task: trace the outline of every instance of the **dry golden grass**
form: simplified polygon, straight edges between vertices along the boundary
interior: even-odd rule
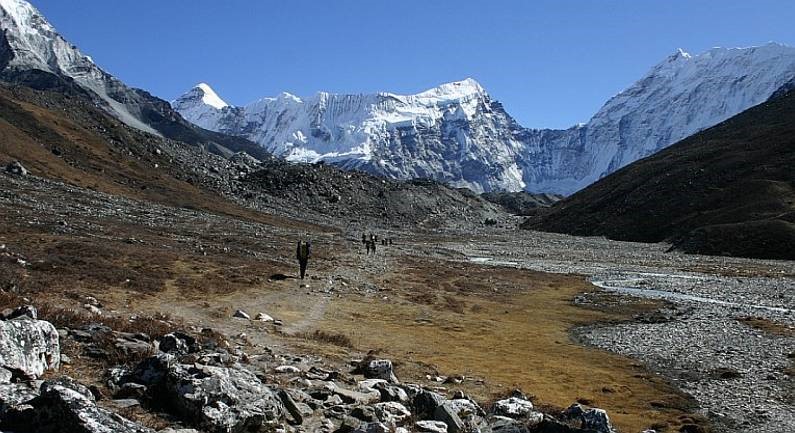
[[[691,402],[662,380],[645,371],[629,359],[602,351],[583,347],[572,341],[569,332],[573,327],[595,322],[626,319],[633,313],[655,306],[643,303],[625,311],[610,313],[576,307],[570,301],[576,294],[592,289],[580,277],[542,274],[511,269],[487,268],[472,265],[426,266],[412,260],[412,265],[403,268],[399,276],[387,276],[392,294],[401,293],[398,299],[384,301],[378,298],[352,297],[332,304],[320,328],[348,334],[358,348],[383,348],[388,356],[406,361],[398,371],[402,377],[420,379],[429,371],[421,365],[431,365],[447,376],[456,374],[486,379],[485,387],[468,381],[460,386],[484,401],[509,389],[518,388],[536,396],[538,403],[552,408],[565,407],[578,400],[607,409],[616,425],[623,431],[641,431],[651,425],[677,427],[682,423],[678,418],[691,410]],[[440,296],[437,304],[417,303],[418,292],[434,290],[451,293]],[[456,306],[466,310],[465,315],[447,306],[454,293]]]
[[[752,327],[777,336],[790,337],[795,336],[795,327],[772,321],[768,319],[755,317],[747,317],[740,319],[740,322]]]

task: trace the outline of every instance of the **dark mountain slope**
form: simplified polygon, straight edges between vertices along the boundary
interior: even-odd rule
[[[481,223],[487,219],[505,216],[501,209],[476,196],[432,182],[426,183],[389,181],[361,173],[349,173],[330,166],[289,163],[268,158],[263,163],[242,152],[226,158],[211,153],[204,147],[159,137],[128,126],[95,105],[92,98],[79,92],[45,91],[22,86],[0,87],[0,164],[18,160],[35,175],[57,180],[111,194],[178,207],[198,209],[272,223],[296,225],[296,220],[311,221],[323,225],[332,223],[337,219],[377,222],[383,224],[410,223],[434,227],[446,223]],[[285,216],[294,221],[285,221],[278,216]]]
[[[549,211],[528,220],[523,228],[585,236],[605,236],[611,239],[646,242],[673,241],[676,248],[695,253],[781,259],[795,259],[795,91],[790,91],[684,140],[652,156],[632,164],[553,206]]]

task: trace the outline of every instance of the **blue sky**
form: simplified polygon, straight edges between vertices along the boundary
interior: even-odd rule
[[[795,0],[714,1],[684,0],[581,0],[478,0],[442,1],[420,0],[274,0],[32,0],[59,31],[107,70],[130,84],[170,101],[198,82],[207,82],[229,103],[239,105],[284,91],[302,96],[322,90],[343,93],[387,91],[411,94],[445,82],[474,77],[525,127],[567,127],[587,120],[607,99],[632,83],[679,46],[694,55],[715,46],[750,46],[775,41],[795,46]]]

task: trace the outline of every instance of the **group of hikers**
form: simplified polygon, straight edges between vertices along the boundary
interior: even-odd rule
[[[378,236],[372,233],[369,235],[362,233],[362,242],[365,246],[367,255],[376,253],[376,247],[379,241]],[[381,238],[380,242],[382,246],[392,245],[392,238]]]
[[[299,273],[301,281],[305,278],[311,247],[311,242],[300,240],[297,243],[296,258],[299,264]],[[366,249],[366,254],[376,254],[376,247],[379,242],[383,246],[393,245],[393,238],[380,238],[374,233],[369,234],[362,233],[362,244],[364,244]]]

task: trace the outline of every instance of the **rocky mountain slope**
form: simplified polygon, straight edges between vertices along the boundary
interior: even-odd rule
[[[523,128],[473,79],[450,83],[414,95],[380,94],[339,95],[322,92],[305,99],[286,93],[238,107],[228,105],[206,84],[200,84],[172,103],[176,111],[203,128],[251,139],[275,154],[297,161],[323,161],[399,179],[427,177],[480,192],[496,190],[543,192],[570,194],[618,169],[768,99],[780,87],[795,78],[795,48],[774,44],[757,47],[732,49],[716,48],[695,57],[679,50],[654,67],[637,82],[608,101],[587,123],[564,130]]]
[[[99,106],[128,125],[149,133],[204,147],[214,152],[227,155],[242,150],[258,157],[266,157],[267,153],[261,148],[242,138],[227,136],[199,128],[183,119],[167,102],[153,96],[144,90],[131,88],[99,67],[93,60],[63,38],[31,4],[23,0],[0,0],[0,81],[12,84],[20,84],[39,89],[52,89],[59,92],[88,97]]]
[[[645,242],[674,241],[675,247],[694,253],[781,259],[795,259],[795,135],[795,91],[790,91],[711,128],[686,139],[650,157],[632,164],[557,204],[547,213],[526,223],[525,228],[587,236],[606,236],[613,239]]]
[[[459,191],[434,182],[406,182],[380,179],[368,174],[346,172],[337,167],[270,160],[260,161],[242,152],[225,158],[180,141],[154,136],[126,125],[95,106],[90,98],[70,96],[57,92],[16,86],[8,88],[0,87],[0,165],[17,160],[33,174],[112,194],[174,206],[201,209],[258,220],[269,219],[274,215],[325,224],[339,218],[383,224],[404,223],[431,225],[481,224],[488,219],[503,219],[506,215],[500,208],[466,191]]]
[[[480,196],[493,203],[498,204],[508,211],[516,215],[528,216],[534,214],[540,208],[546,208],[563,199],[563,196],[552,194],[533,194],[522,191],[517,192],[486,192]]]

